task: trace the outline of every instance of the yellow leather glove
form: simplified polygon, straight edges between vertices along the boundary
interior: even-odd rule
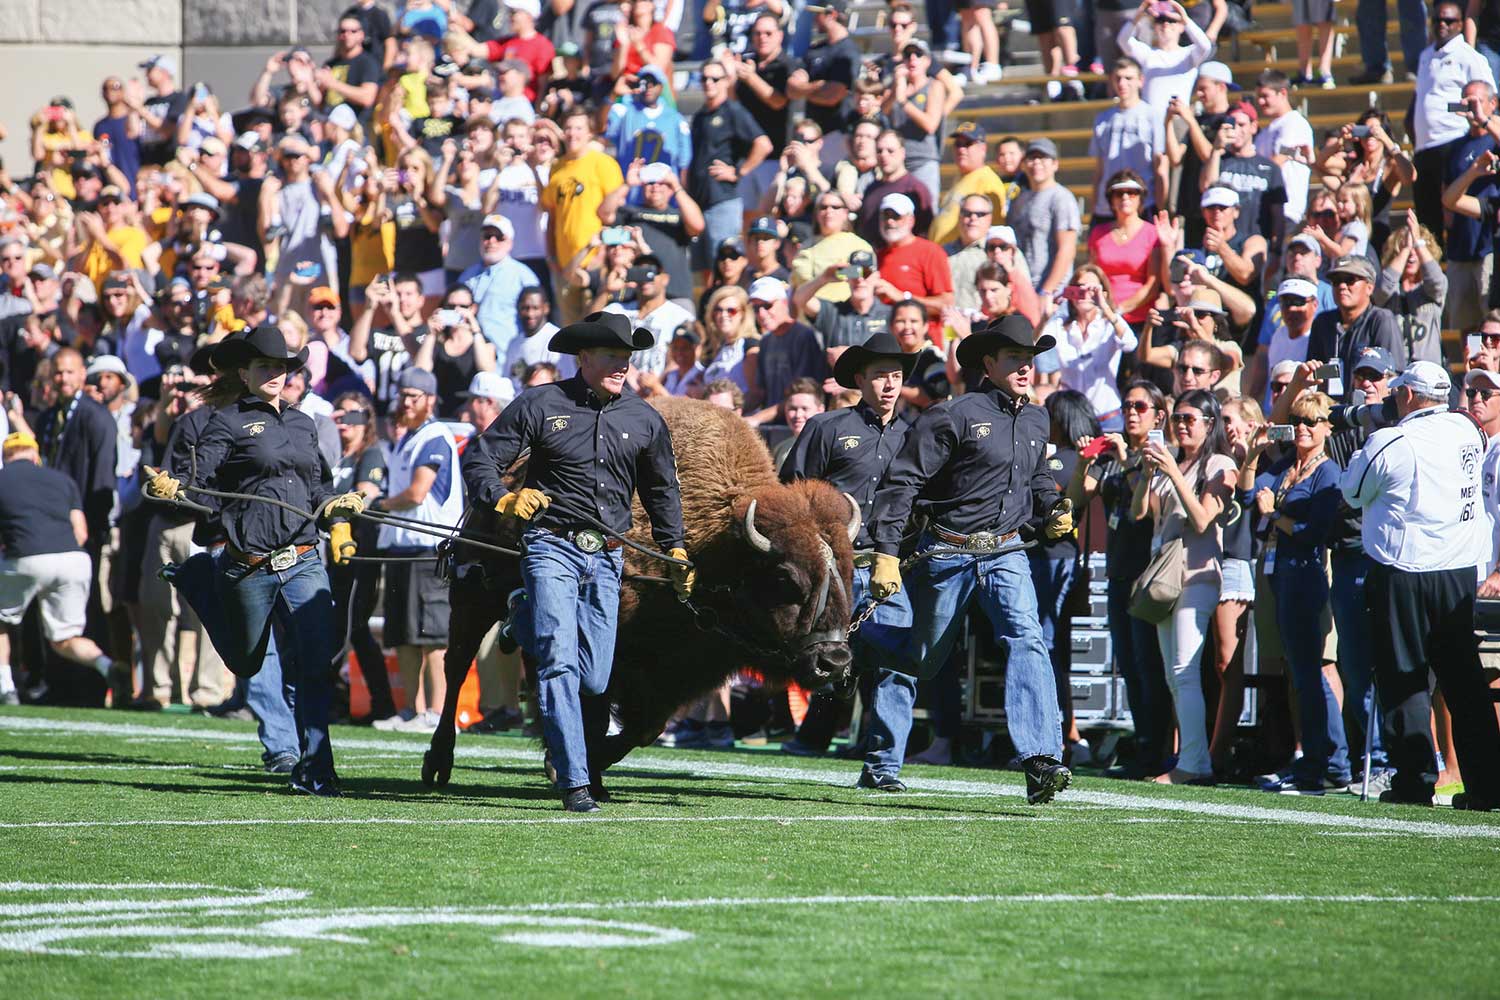
[[[515,492],[505,494],[495,506],[495,510],[503,515],[514,516],[522,520],[530,520],[551,504],[550,498],[542,491],[532,488],[524,488]]]
[[[870,586],[871,595],[877,600],[886,600],[901,590],[900,559],[894,555],[877,553],[874,557]]]
[[[180,481],[171,477],[165,470],[154,470],[147,466],[146,471],[152,475],[143,488],[149,497],[169,501],[179,499],[183,493]]]
[[[1047,518],[1044,525],[1044,533],[1049,540],[1054,540],[1062,538],[1072,533],[1074,526],[1071,501],[1064,498]]]
[[[357,546],[352,537],[352,527],[347,521],[337,521],[330,526],[330,544],[333,562],[337,564],[344,564],[348,562],[350,557],[357,554]]]
[[[681,566],[674,564],[669,564],[669,570],[677,596],[685,600],[691,595],[696,579],[696,569],[690,566]],[[688,554],[684,547],[673,547],[668,553],[671,557],[681,560],[688,560]]]
[[[349,492],[338,496],[328,502],[324,509],[324,516],[330,520],[341,516],[346,517],[361,513],[366,508],[366,502],[362,494],[355,492]]]

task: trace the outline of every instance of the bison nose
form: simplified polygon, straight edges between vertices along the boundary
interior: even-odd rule
[[[847,643],[830,643],[822,646],[818,652],[818,658],[825,671],[831,674],[838,674],[848,670],[852,662],[852,653]]]

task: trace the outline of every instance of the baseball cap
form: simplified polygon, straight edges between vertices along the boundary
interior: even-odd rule
[[[99,375],[107,373],[115,374],[123,379],[129,379],[129,373],[122,359],[112,355],[99,355],[90,361],[86,369],[86,378],[91,379]]]
[[[500,214],[491,214],[484,217],[481,229],[496,229],[507,239],[514,239],[514,226],[508,218]]]
[[[1048,138],[1035,138],[1028,143],[1025,150],[1025,156],[1039,155],[1058,160],[1059,154],[1055,142]]]
[[[1288,241],[1288,250],[1293,246],[1299,246],[1311,252],[1319,254],[1321,257],[1322,251],[1321,246],[1313,236],[1302,232]]]
[[[766,236],[780,239],[781,235],[776,219],[771,216],[760,216],[754,220],[749,230],[749,236]]]
[[[748,291],[749,300],[769,303],[786,299],[788,286],[779,279],[769,276],[763,276],[752,283]]]
[[[1108,186],[1107,192],[1135,190],[1143,192],[1145,190],[1142,184],[1138,181],[1132,178],[1127,177],[1116,181]]]
[[[327,119],[329,123],[347,131],[353,130],[357,123],[357,117],[351,105],[346,102],[338,105],[330,112]]]
[[[1277,297],[1289,296],[1307,299],[1315,299],[1317,294],[1317,286],[1311,281],[1303,278],[1291,277],[1282,281],[1276,290]]]
[[[1200,205],[1202,209],[1238,207],[1240,203],[1239,195],[1234,189],[1221,185],[1212,185],[1203,192]]]
[[[520,11],[530,14],[534,19],[540,17],[540,5],[538,0],[504,0],[504,6],[514,11]]]
[[[110,274],[105,278],[102,284],[103,291],[123,289],[130,290],[133,286],[131,282],[124,272],[117,271]]]
[[[246,131],[239,134],[234,141],[234,147],[251,152],[264,152],[268,148],[258,134],[252,131]]]
[[[278,153],[290,155],[310,155],[311,151],[306,141],[296,134],[286,134],[277,144]]]
[[[696,345],[700,343],[701,339],[695,331],[690,323],[684,323],[673,331],[671,340],[684,339],[688,340],[691,344]]]
[[[312,289],[309,293],[308,300],[310,305],[326,305],[340,306],[340,300],[337,290],[328,286],[320,286]]]
[[[1368,347],[1362,351],[1353,366],[1353,370],[1368,369],[1383,375],[1396,372],[1396,367],[1390,353],[1383,348],[1375,347]]]
[[[97,200],[101,202],[111,201],[120,202],[125,200],[125,196],[123,191],[119,186],[113,185],[107,185],[101,189],[100,193]]]
[[[820,2],[813,4],[807,4],[804,8],[810,11],[817,12],[827,10],[843,15],[848,13],[849,6],[848,0],[820,0]]]
[[[923,40],[919,38],[913,38],[904,44],[901,50],[903,54],[908,50],[914,49],[925,56],[931,56],[931,50],[928,44]]]
[[[28,272],[29,277],[46,281],[50,281],[57,280],[57,274],[55,270],[47,264],[39,262],[33,265]]]
[[[879,208],[881,212],[892,211],[901,217],[914,215],[915,206],[911,198],[903,194],[893,192],[885,195],[881,200]]]
[[[151,56],[146,60],[138,64],[138,68],[148,72],[153,69],[158,68],[162,69],[174,77],[178,75],[178,68],[175,59],[169,55],[163,53],[159,53]]]
[[[966,121],[959,124],[953,131],[953,138],[955,142],[966,144],[984,143],[987,138],[987,132],[980,123],[972,121]]]
[[[720,242],[716,251],[716,258],[721,259],[739,257],[745,257],[745,249],[743,241],[738,237],[729,237]]]
[[[671,177],[673,172],[670,165],[660,162],[654,162],[643,165],[639,172],[640,181],[644,184],[667,182]]]
[[[1423,396],[1432,397],[1444,396],[1451,391],[1451,381],[1447,372],[1442,366],[1430,361],[1418,361],[1412,363],[1389,384],[1392,389],[1406,387]]]
[[[1343,274],[1369,281],[1373,283],[1377,277],[1373,263],[1365,255],[1345,255],[1336,259],[1327,274],[1330,279],[1336,275]]]
[[[432,372],[412,366],[404,369],[397,379],[397,390],[416,390],[428,395],[438,395],[438,384],[435,376]]]
[[[203,139],[199,146],[199,151],[201,155],[223,155],[227,152],[227,148],[221,139],[214,136],[210,136]]]
[[[217,217],[221,212],[221,206],[218,199],[205,192],[198,192],[180,201],[178,205],[179,209],[194,208],[201,208],[211,212]]]
[[[638,78],[644,78],[651,79],[664,86],[666,83],[665,73],[656,65],[647,63],[637,73]]]
[[[993,242],[998,242],[1006,246],[1015,247],[1018,242],[1013,228],[1005,225],[990,226],[984,241],[986,246]]]
[[[1294,376],[1299,366],[1299,362],[1292,359],[1286,359],[1273,366],[1268,377],[1272,382],[1284,376],[1290,378]]]
[[[1217,81],[1227,85],[1234,82],[1232,72],[1227,65],[1219,61],[1208,61],[1199,66],[1198,77]]]
[[[581,57],[581,51],[579,45],[573,41],[565,41],[556,47],[557,54],[563,58],[577,58]]]
[[[5,437],[2,445],[4,451],[9,451],[23,449],[35,449],[39,447],[36,438],[30,433],[18,431],[12,433]]]
[[[1482,369],[1475,369],[1466,373],[1463,383],[1466,387],[1482,384],[1485,388],[1500,389],[1500,373]]]
[[[503,406],[515,398],[515,390],[512,382],[495,371],[478,371],[472,378],[466,393],[467,398],[481,397],[495,401]]]

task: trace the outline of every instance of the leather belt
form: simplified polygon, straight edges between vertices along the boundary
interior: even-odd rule
[[[269,553],[247,553],[230,544],[226,544],[226,552],[230,557],[253,570],[269,563],[273,570],[278,571],[290,568],[304,554],[316,548],[316,543],[287,546]]]
[[[947,544],[978,552],[994,551],[1004,544],[1018,537],[1019,531],[1000,534],[990,531],[981,531],[965,534],[951,531],[933,523],[929,528],[934,537]]]

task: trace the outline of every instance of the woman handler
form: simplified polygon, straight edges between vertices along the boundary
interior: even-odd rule
[[[212,639],[232,672],[249,678],[259,671],[270,638],[273,614],[281,624],[286,646],[282,651],[286,682],[295,686],[295,713],[302,756],[290,775],[293,792],[323,796],[340,795],[327,731],[331,697],[330,666],[338,648],[329,583],[318,549],[318,528],[313,518],[270,503],[248,500],[217,500],[198,493],[197,498],[216,509],[228,540],[216,568],[214,583],[225,613],[226,628]],[[304,511],[347,517],[364,509],[360,493],[333,494],[331,474],[321,458],[313,419],[300,411],[283,406],[280,396],[286,375],[306,363],[307,351],[291,353],[279,328],[262,325],[242,338],[225,340],[212,359],[220,374],[203,392],[206,403],[216,408],[199,441],[197,466],[189,488],[202,487],[277,500]],[[149,496],[174,501],[185,493],[183,484],[161,471],[146,485]],[[347,527],[334,536],[335,552],[343,551],[339,543]]]

